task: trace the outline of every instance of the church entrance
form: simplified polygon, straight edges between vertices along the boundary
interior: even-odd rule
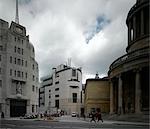
[[[27,100],[21,100],[14,99],[10,100],[10,117],[17,117],[24,116],[26,114]]]

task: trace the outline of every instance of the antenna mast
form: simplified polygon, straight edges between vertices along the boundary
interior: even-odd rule
[[[16,0],[16,14],[15,21],[18,25],[19,23],[19,18],[18,5],[18,0]]]

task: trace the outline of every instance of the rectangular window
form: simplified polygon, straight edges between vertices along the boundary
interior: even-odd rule
[[[55,100],[55,107],[59,108],[59,100]]]
[[[24,77],[24,73],[22,71],[22,79]]]
[[[10,56],[10,63],[12,63],[12,56]]]
[[[55,97],[59,97],[59,95],[55,95]]]
[[[17,64],[20,65],[21,64],[21,60],[19,59],[17,59]]]
[[[26,60],[25,65],[27,68],[27,62]]]
[[[17,77],[21,77],[21,75],[20,71],[17,71]]]
[[[4,46],[0,45],[0,51],[3,51],[3,47]]]
[[[27,71],[26,73],[26,80],[27,78]]]
[[[34,71],[34,65],[33,63],[32,68]]]
[[[38,93],[38,87],[36,87],[36,93]]]
[[[12,69],[10,69],[10,76],[12,76]]]
[[[24,54],[24,50],[22,48],[22,56]]]
[[[58,91],[59,89],[60,88],[56,88],[55,91]]]
[[[77,103],[77,93],[72,93],[73,103]]]
[[[19,47],[17,51],[18,53],[18,54],[22,53],[20,52],[20,48]]]
[[[0,68],[0,74],[2,74],[2,68]]]
[[[76,77],[76,70],[74,69],[72,69],[72,76],[75,77]]]
[[[35,81],[35,76],[33,74],[33,81]]]
[[[0,54],[0,61],[2,61],[2,56]]]
[[[16,57],[14,63],[16,64]]]
[[[14,74],[16,78],[16,69],[14,73]]]
[[[16,45],[14,48],[14,52],[16,53]]]
[[[22,59],[22,67],[24,65],[24,61]]]
[[[35,90],[35,86],[33,84],[32,89],[33,93]]]
[[[0,80],[0,87],[2,87],[2,80]]]

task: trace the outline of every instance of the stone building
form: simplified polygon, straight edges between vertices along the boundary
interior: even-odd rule
[[[28,113],[36,113],[38,105],[38,99],[39,73],[38,64],[35,59],[35,53],[34,46],[30,43],[28,34],[27,36],[26,33],[26,28],[23,26],[19,24],[18,18],[17,17],[18,20],[14,22],[12,21],[10,26],[9,28],[9,23],[1,19],[0,20],[0,112],[4,113],[5,117],[15,117],[22,116]]]
[[[110,96],[109,79],[107,78],[95,78],[91,79],[87,79],[86,81],[85,88],[85,97],[84,106],[85,114],[87,115],[91,113],[91,112],[95,112],[101,110],[102,113],[109,113],[110,105]]]
[[[57,68],[53,68],[52,74],[41,78],[41,85],[39,95],[39,100],[40,112],[46,112],[52,114],[56,113],[58,111],[64,111],[65,114],[71,114],[72,112],[81,113],[81,99],[82,81],[82,70],[79,68],[77,68],[66,65],[60,64]]]
[[[145,113],[150,110],[149,109],[149,56],[150,52],[149,45],[150,38],[149,31],[149,0],[137,0],[136,3],[130,10],[127,17],[126,22],[128,29],[128,45],[126,49],[127,54],[124,55],[119,58],[113,62],[110,66],[108,74],[110,79],[110,112],[111,114],[115,113],[120,114],[127,114],[131,113],[138,114]]]

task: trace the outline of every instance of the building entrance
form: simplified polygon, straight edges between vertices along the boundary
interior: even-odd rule
[[[17,117],[24,116],[26,113],[27,101],[25,100],[20,100],[12,99],[14,100],[10,100],[10,117]]]

